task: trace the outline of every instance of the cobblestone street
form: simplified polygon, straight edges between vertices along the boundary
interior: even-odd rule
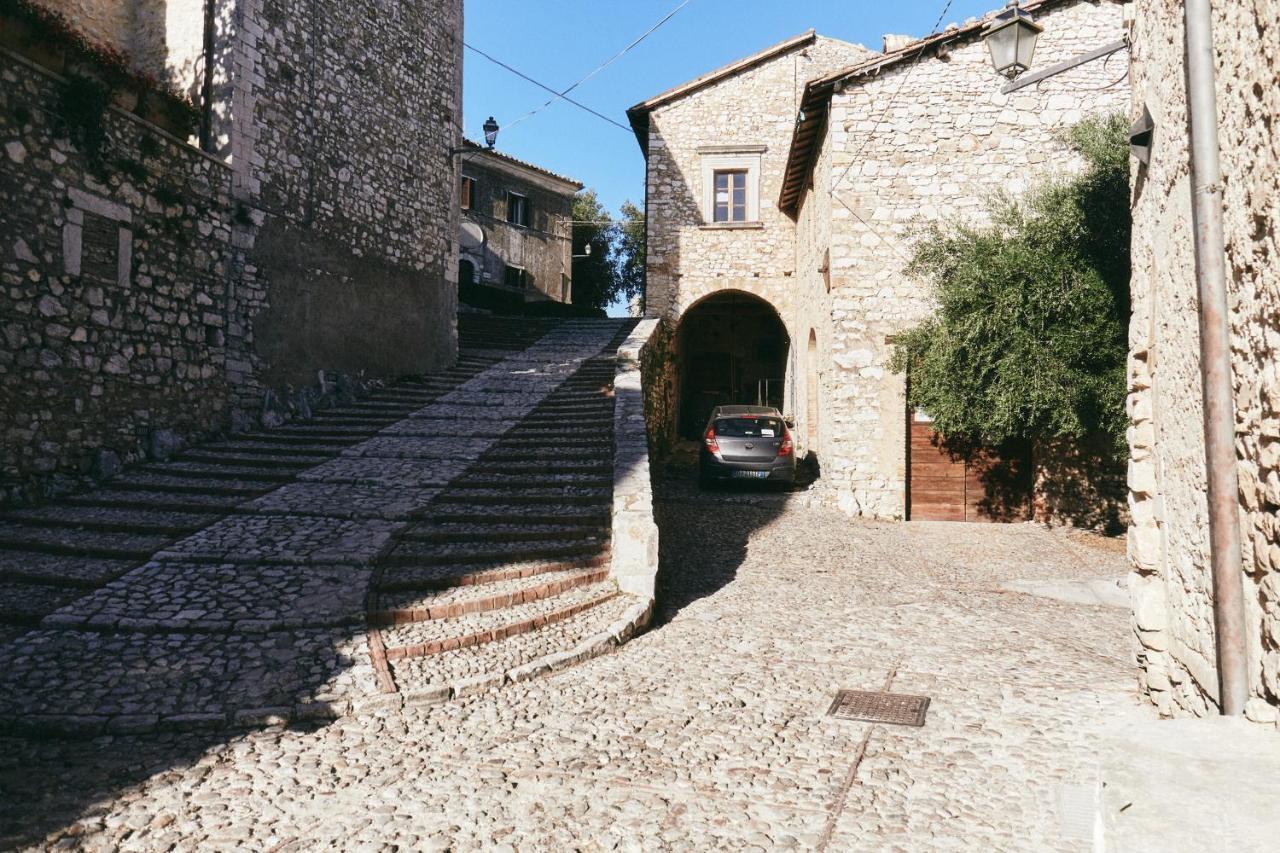
[[[663,556],[656,627],[615,651],[558,673],[448,703],[237,734],[169,731],[81,740],[9,739],[0,744],[4,846],[60,844],[88,849],[494,849],[962,849],[1089,850],[1088,812],[1097,775],[1096,731],[1135,705],[1124,609],[1068,602],[1006,590],[1004,584],[1071,590],[1120,576],[1124,559],[1112,543],[1024,526],[862,522],[804,506],[805,496],[697,492],[680,482],[666,482],[659,502]],[[915,693],[933,697],[924,729],[834,720],[825,714],[837,687]]]

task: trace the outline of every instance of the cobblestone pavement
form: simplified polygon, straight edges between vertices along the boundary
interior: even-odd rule
[[[168,732],[108,737],[79,742],[13,739],[0,743],[0,823],[11,842],[89,849],[432,849],[567,850],[579,849],[1088,850],[1087,804],[1097,780],[1096,731],[1136,703],[1123,609],[1063,602],[1003,589],[1005,582],[1084,583],[1123,574],[1123,555],[1088,538],[1017,526],[865,522],[806,507],[805,495],[710,494],[667,483],[659,506],[664,553],[657,626],[612,653],[545,677],[445,703],[342,719],[323,726],[270,727],[233,736]],[[832,719],[825,714],[837,687],[930,695],[927,724],[918,729]]]
[[[625,321],[464,321],[460,365],[442,375],[406,381],[282,429],[240,435],[185,451],[171,461],[140,466],[98,490],[50,505],[0,514],[0,624],[0,732],[65,736],[239,727],[348,714],[449,698],[456,694],[531,676],[610,648],[627,637],[648,612],[647,604],[620,593],[607,574],[611,491],[614,351],[633,324]]]

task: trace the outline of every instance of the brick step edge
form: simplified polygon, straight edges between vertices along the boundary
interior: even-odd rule
[[[473,613],[494,611],[555,596],[574,588],[600,582],[609,576],[609,568],[603,566],[585,574],[564,578],[555,578],[552,573],[545,573],[548,579],[531,587],[512,592],[498,593],[448,604],[431,605],[419,608],[371,608],[368,614],[368,623],[372,626],[390,626],[457,617]]]
[[[620,593],[615,590],[595,598],[495,628],[487,629],[460,636],[453,636],[438,640],[405,646],[384,647],[385,660],[389,663],[393,661],[419,657],[427,657],[446,652],[483,644],[534,631],[546,626],[568,619],[585,612],[610,600]]]
[[[522,569],[498,569],[468,571],[460,574],[443,576],[433,579],[395,581],[386,577],[386,572],[380,570],[370,584],[371,592],[439,591],[461,587],[483,585],[501,581],[525,578],[555,572],[607,566],[612,558],[611,550],[607,550],[601,554],[578,560],[551,560]],[[405,567],[389,566],[393,569]]]

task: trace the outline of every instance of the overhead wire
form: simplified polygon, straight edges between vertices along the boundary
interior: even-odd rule
[[[476,53],[517,76],[551,93],[589,113],[630,134],[632,129],[601,113],[557,91],[553,88],[531,77],[508,64],[473,46],[468,43],[464,42],[464,47]]]
[[[544,103],[518,117],[507,124],[508,129],[531,117],[547,107],[553,104],[592,78],[640,44],[669,21],[694,0],[684,0],[643,33],[611,57],[555,96]]]

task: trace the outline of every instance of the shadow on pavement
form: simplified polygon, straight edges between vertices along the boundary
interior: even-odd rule
[[[796,489],[783,491],[761,483],[725,484],[709,489],[700,488],[697,481],[697,442],[681,441],[655,471],[655,517],[660,533],[660,561],[656,584],[655,628],[671,621],[684,608],[732,583],[746,557],[751,534],[773,522],[801,490],[811,483],[817,466],[804,461]]]

